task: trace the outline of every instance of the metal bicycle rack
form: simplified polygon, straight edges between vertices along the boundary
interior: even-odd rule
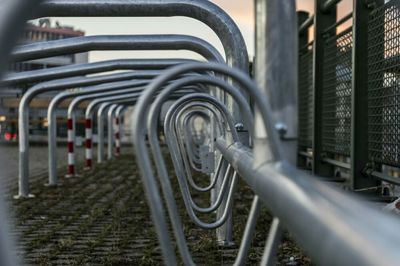
[[[39,45],[35,44],[25,45],[14,51],[13,55],[16,60],[27,60],[36,59],[45,56],[55,55],[70,52],[79,52],[97,49],[146,49],[150,50],[165,49],[187,49],[197,52],[209,60],[214,60],[219,62],[224,61],[216,49],[206,42],[194,37],[179,35],[149,35],[145,36],[94,36],[82,38],[70,38],[65,46],[62,41],[52,41],[47,43],[45,49]],[[39,88],[41,85],[46,86],[46,84],[40,83],[31,88],[23,95],[19,109],[19,127],[23,129],[19,135],[19,139],[20,143],[25,143],[20,145],[20,165],[19,180],[20,184],[18,197],[32,197],[33,195],[29,194],[29,184],[28,179],[29,165],[28,160],[29,148],[27,127],[29,112],[29,102],[40,93],[56,90],[61,90],[77,86],[91,85],[93,84],[72,83],[67,87],[57,87],[57,84],[52,88]],[[69,167],[69,175],[74,176],[74,167],[72,166],[73,158],[71,158],[71,167]],[[51,168],[54,169],[54,159]],[[50,179],[54,179],[54,170],[53,175]],[[72,80],[73,78],[63,80]]]
[[[180,59],[115,60],[3,75],[2,85],[37,83],[24,94],[19,107],[20,153],[19,197],[29,197],[29,102],[40,93],[58,91],[48,109],[49,163],[49,185],[57,185],[56,140],[57,109],[63,100],[71,99],[68,109],[68,148],[69,176],[76,176],[75,161],[76,110],[81,102],[89,102],[85,110],[85,166],[92,169],[93,149],[93,119],[97,116],[98,140],[98,163],[104,163],[104,143],[107,143],[107,160],[120,153],[122,124],[121,117],[128,106],[135,106],[131,127],[133,150],[165,264],[176,266],[180,260],[185,266],[194,264],[181,216],[184,211],[196,227],[206,230],[216,230],[218,243],[226,246],[232,244],[232,213],[237,184],[241,178],[254,193],[253,200],[234,265],[245,265],[261,209],[264,205],[273,217],[260,265],[276,265],[277,249],[287,230],[316,263],[339,265],[395,265],[399,263],[400,225],[398,219],[382,212],[357,198],[322,181],[321,176],[332,176],[334,166],[349,170],[353,189],[370,187],[380,180],[395,183],[399,181],[382,174],[382,165],[397,166],[397,157],[387,148],[388,157],[382,157],[385,150],[383,137],[377,133],[370,140],[367,132],[361,132],[374,116],[359,98],[375,103],[384,95],[372,95],[374,79],[362,77],[370,66],[362,64],[361,57],[367,55],[370,48],[360,45],[373,32],[383,38],[375,28],[365,29],[359,26],[362,21],[382,20],[382,12],[393,7],[394,0],[378,5],[367,5],[361,0],[355,0],[353,13],[336,22],[336,6],[341,0],[316,0],[315,15],[311,17],[304,13],[296,13],[295,0],[256,0],[256,37],[255,82],[249,77],[247,52],[240,32],[230,17],[210,1],[172,0],[44,0],[39,6],[32,1],[12,0],[0,11],[0,62],[8,55],[15,60],[26,60],[93,50],[161,50],[185,49],[200,53],[208,62]],[[208,25],[219,37],[225,50],[226,62],[213,46],[195,37],[179,35],[103,36],[81,37],[20,46],[11,53],[15,35],[7,45],[3,41],[12,23],[21,29],[23,20],[42,16],[133,16],[156,17],[182,16],[194,18]],[[0,222],[0,264],[8,265],[17,264],[16,259],[9,250],[13,244],[7,237],[8,224],[3,224],[5,220]],[[352,81],[336,79],[338,65],[353,65],[350,72],[341,72]],[[209,201],[205,207],[194,200],[194,193],[208,193]],[[331,94],[339,87],[350,93],[336,95],[335,106],[329,104]],[[352,17],[353,25],[342,33],[337,33],[336,29]],[[113,70],[136,70],[122,73],[84,76]],[[344,135],[332,130],[329,120],[344,128]],[[385,102],[375,108],[389,110],[386,116],[396,111]],[[195,173],[208,178],[206,185],[196,182]],[[308,30],[314,24],[314,43],[308,42]],[[295,167],[307,168],[310,161],[315,176]],[[162,117],[162,111],[169,99],[173,101]],[[171,176],[175,176],[178,189],[174,192]],[[177,198],[183,200],[184,210],[178,209]],[[391,66],[386,60],[375,70]],[[368,143],[379,145],[375,150],[368,149]],[[173,169],[168,169],[166,160],[171,158]],[[384,128],[389,136],[395,135],[392,129]],[[341,107],[352,110],[343,116]],[[373,62],[380,65],[381,53]],[[383,119],[374,122],[382,129]],[[367,170],[369,179],[359,177]],[[360,90],[360,84],[366,86],[366,91]],[[368,119],[360,119],[364,111]],[[108,138],[104,140],[106,123]],[[387,77],[378,72],[380,80]],[[213,217],[204,221],[205,214]],[[30,7],[38,12],[28,13]],[[336,83],[329,84],[333,77]]]

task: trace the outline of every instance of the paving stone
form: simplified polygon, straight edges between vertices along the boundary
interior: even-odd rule
[[[63,179],[63,186],[51,189],[43,186],[46,175],[33,179],[32,186],[38,197],[25,201],[10,201],[14,205],[16,229],[13,233],[18,237],[18,254],[25,257],[25,263],[32,265],[158,265],[163,264],[154,227],[150,218],[150,214],[133,157],[124,154],[119,160],[114,160],[106,164],[99,165],[91,172],[82,172],[84,176],[77,178]],[[204,231],[193,225],[186,214],[183,203],[179,195],[178,205],[181,212],[190,249],[197,263],[201,265],[228,265],[233,263],[237,252],[237,247],[233,249],[224,249],[217,246],[215,239],[215,231],[211,230]],[[243,184],[239,190],[235,204],[238,215],[234,215],[236,229],[234,233],[235,239],[240,239],[243,232],[244,226],[251,201],[250,192]],[[249,264],[258,264],[262,254],[270,219],[266,213],[260,220],[252,249]],[[202,206],[206,206],[209,196],[203,197],[196,196],[195,201]],[[173,182],[174,189],[178,196],[179,188],[177,183]],[[300,250],[296,250],[299,257],[303,256]],[[284,259],[288,256],[280,256]]]

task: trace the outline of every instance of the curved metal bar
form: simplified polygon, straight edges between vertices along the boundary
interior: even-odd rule
[[[94,85],[117,80],[116,77],[120,77],[123,81],[126,77],[132,75],[132,73],[122,73],[112,75],[88,77],[70,78],[40,83],[30,88],[22,97],[19,106],[18,126],[19,128],[19,190],[16,198],[23,198],[30,197],[29,188],[29,133],[28,129],[29,121],[29,104],[34,97],[41,93],[64,90],[69,88]],[[138,78],[152,78],[160,72],[156,71],[137,71],[135,77]]]
[[[153,116],[160,113],[160,109],[165,98],[170,93],[182,86],[189,85],[195,83],[204,83],[217,86],[224,90],[231,95],[239,104],[244,116],[249,124],[249,128],[253,128],[253,118],[250,109],[247,104],[243,99],[241,93],[237,91],[234,87],[218,79],[212,77],[204,76],[198,76],[192,77],[184,78],[173,83],[164,89],[156,99],[150,109],[148,113],[148,128],[156,128],[156,121],[158,121],[158,118]],[[215,177],[209,186],[205,188],[198,187],[194,182],[191,175],[190,170],[186,168],[188,178],[190,183],[196,190],[201,191],[207,191],[214,183]],[[198,208],[197,211],[201,211],[204,209]],[[151,135],[153,131],[149,131],[149,135]]]
[[[172,83],[177,87],[187,84],[184,82],[188,82],[188,84],[190,80],[188,78],[180,83],[178,82]],[[250,123],[250,125],[252,125],[252,121],[253,121],[249,108],[247,112],[245,112],[245,116],[247,113],[247,119]],[[242,102],[242,109],[246,109],[245,107],[246,105],[243,101],[241,97],[240,96],[242,95],[237,95],[236,96],[235,101],[237,98],[239,102]],[[160,103],[157,103],[157,100],[155,101],[152,107],[160,106]],[[167,94],[167,89],[165,89],[160,95],[162,94],[165,95]],[[208,82],[212,84],[210,80],[204,79],[203,82]],[[219,85],[220,85],[226,88],[227,86],[222,85],[224,84],[217,83],[213,83]],[[159,111],[150,111],[149,114],[153,113],[157,113]],[[190,172],[188,172],[188,176],[190,177]],[[217,205],[212,205],[211,208],[216,206]],[[235,94],[236,93],[232,92],[232,95],[235,95]],[[201,211],[204,209],[199,209],[197,210]],[[203,210],[207,211],[210,209],[205,209]],[[230,89],[232,90],[234,91],[234,89]],[[249,127],[252,128],[251,126]],[[211,185],[213,184],[212,182]]]
[[[208,25],[218,36],[224,48],[228,64],[231,66],[247,71],[248,65],[248,55],[245,42],[239,29],[235,23],[226,12],[212,2],[206,1],[178,0],[165,0],[161,1],[155,0],[88,0],[84,1],[76,0],[46,0],[40,7],[40,14],[33,17],[65,16],[69,17],[116,16],[147,17],[160,17],[183,16],[196,19]]]
[[[218,148],[233,165],[244,179],[267,206],[282,222],[285,226],[310,254],[316,262],[322,264],[328,260],[335,265],[395,265],[400,258],[396,248],[400,243],[400,233],[395,230],[399,225],[398,219],[382,212],[372,206],[323,183],[304,172],[296,169],[286,162],[282,162],[266,164],[257,169],[252,168],[254,157],[251,151],[238,144],[230,145],[219,139],[217,143]],[[326,239],[322,242],[318,240],[321,234]],[[363,245],[359,243],[368,243],[368,245]],[[332,246],[336,248],[332,253]],[[292,219],[296,216],[300,219]]]
[[[34,86],[25,93],[22,98],[19,107],[19,115],[18,119],[19,127],[19,149],[20,153],[19,170],[19,193],[17,197],[29,197],[29,138],[28,128],[29,118],[29,104],[34,97],[41,93],[52,91],[58,91],[67,89],[72,87],[87,86],[104,83],[106,84],[98,85],[95,89],[119,89],[135,86],[137,81],[127,81],[111,82],[114,81],[138,78],[146,78],[150,79],[161,73],[158,71],[136,71],[133,73],[121,73],[109,75],[89,77],[70,78],[40,83]]]
[[[256,194],[253,199],[251,207],[246,224],[242,239],[237,256],[233,265],[238,266],[245,265],[245,262],[251,245],[251,241],[255,230],[261,207],[261,203],[259,198]]]
[[[94,109],[100,104],[109,102],[116,103],[121,103],[125,101],[131,102],[125,95],[113,96],[109,96],[105,95],[102,97],[96,97],[96,99],[90,102],[86,109],[85,114],[86,125],[85,136],[86,142],[92,143],[92,120]],[[85,152],[86,160],[86,168],[91,169],[91,163],[93,151],[93,147],[91,144],[90,147],[86,149],[86,154]],[[99,142],[97,149],[98,153],[98,162],[100,157],[101,163],[103,160],[102,155],[104,152],[104,146]],[[183,96],[179,93],[175,94],[170,97],[179,97]],[[104,133],[99,132],[98,135],[102,137]],[[181,92],[185,94],[185,90]],[[192,89],[197,89],[196,87]]]
[[[127,94],[131,95],[133,93],[138,95],[142,92],[144,88],[143,86],[147,84],[146,82],[136,82],[135,85],[129,85],[127,86],[125,82],[120,82],[120,86],[117,82],[114,86],[99,86],[100,88],[90,90],[89,92],[79,95],[73,99],[69,105],[67,117],[68,121],[69,130],[68,139],[68,172],[67,176],[72,177],[76,176],[75,161],[75,146],[76,140],[75,136],[76,132],[75,121],[75,110],[81,102],[88,100],[93,99],[104,96],[112,96],[116,95]],[[128,84],[132,84],[132,82],[128,82]]]
[[[131,0],[127,1],[115,0],[82,1],[70,0],[47,0],[40,8],[41,11],[40,16],[134,16],[188,16],[202,21],[213,29],[221,40],[224,47],[227,59],[229,65],[245,70],[248,68],[248,56],[245,43],[240,31],[231,18],[220,8],[211,2],[207,1],[175,0],[156,1],[140,0]],[[162,214],[160,198],[151,187],[155,182],[144,180],[146,195],[152,194],[152,201],[148,195],[148,199],[151,201],[150,207],[153,215],[153,219],[158,221],[156,228],[161,244],[161,248],[167,265],[176,265],[176,260],[175,255],[170,244],[170,238],[166,232],[167,228],[167,224]]]
[[[187,155],[189,160],[190,166],[196,171],[201,172],[201,170],[203,170],[196,165],[201,165],[201,161],[199,152],[197,147],[197,152],[196,149],[196,144],[192,138],[190,136],[192,135],[189,129],[189,124],[193,126],[194,121],[193,120],[197,117],[201,117],[206,120],[208,119],[208,123],[210,123],[210,121],[209,114],[204,111],[198,110],[193,110],[189,112],[188,112],[182,122],[182,126],[184,127],[184,131],[181,126],[180,128],[179,126],[180,133],[177,133],[177,135],[181,135],[182,137],[183,144],[187,151]],[[194,131],[193,129],[192,127],[192,131]]]
[[[28,71],[6,74],[0,81],[0,85],[14,85],[38,82],[84,75],[119,70],[160,70],[183,63],[193,62],[195,60],[183,59],[118,59],[116,60],[110,60],[98,62],[80,64],[76,64],[37,70]]]
[[[223,198],[225,192],[228,185],[228,175],[229,171],[227,170],[222,180],[221,188],[218,192],[218,195],[212,205],[206,208],[199,207],[194,201],[190,193],[190,190],[186,178],[188,179],[192,187],[194,183],[190,170],[186,167],[188,164],[182,156],[183,162],[180,161],[178,157],[179,151],[176,147],[180,146],[177,139],[176,131],[172,129],[174,120],[172,116],[179,115],[179,112],[185,111],[183,107],[181,111],[178,110],[181,106],[177,105],[171,106],[169,113],[169,117],[165,120],[165,132],[169,132],[167,139],[166,137],[167,142],[174,165],[177,175],[184,201],[187,203],[185,206],[190,206],[196,211],[203,213],[209,213],[214,211],[221,205]],[[217,172],[210,185],[205,189],[201,188],[197,191],[204,192],[208,191],[215,186],[218,174]],[[211,110],[215,115],[217,114],[204,103],[193,103],[202,107]],[[188,210],[189,216],[192,217],[190,213],[192,211]],[[186,177],[185,179],[184,172],[186,169]],[[204,97],[204,100],[207,101],[207,97]],[[233,138],[238,140],[238,136]],[[151,138],[149,132],[149,141]],[[230,123],[233,125],[233,122]]]
[[[182,86],[198,82],[201,83],[218,86],[222,88],[231,95],[232,95],[234,99],[239,103],[239,107],[243,110],[242,112],[249,124],[249,128],[253,129],[253,120],[250,109],[247,104],[243,99],[241,93],[236,90],[235,88],[224,82],[218,79],[211,77],[205,77],[198,76],[185,78],[178,81],[172,84],[168,87],[160,94],[159,99],[157,98],[152,107],[158,108],[158,110],[150,110],[149,115],[149,121],[154,121],[158,120],[150,115],[159,113],[161,105],[163,100],[160,95],[168,95],[169,92]],[[215,183],[211,182],[210,186],[203,188],[198,187],[194,182],[191,175],[190,170],[186,168],[188,178],[190,183],[196,190],[201,191],[207,191]],[[216,181],[216,177],[212,180]]]
[[[113,104],[109,102],[105,102],[101,104],[97,112],[97,117],[98,137],[98,147],[97,152],[98,150],[97,160],[98,164],[103,163],[104,159],[103,157],[104,153],[104,123],[103,114],[106,110],[106,109],[112,105]]]
[[[172,67],[161,74],[150,83],[146,91],[140,99],[138,103],[140,108],[137,108],[135,112],[135,117],[144,117],[151,103],[152,95],[162,88],[166,82],[189,71],[211,71],[228,76],[240,85],[242,89],[245,89],[250,95],[260,111],[267,130],[270,141],[269,145],[271,149],[272,160],[275,161],[280,159],[280,148],[278,144],[279,137],[275,128],[275,123],[270,111],[268,101],[256,84],[245,74],[235,69],[230,68],[225,65],[214,63],[191,63],[187,64],[183,64],[178,66]],[[142,132],[135,132],[134,139],[137,140],[141,137],[135,135]],[[143,121],[134,120],[135,124],[139,123],[141,125]]]
[[[200,143],[195,142],[194,138],[197,138],[197,134],[195,137],[195,131],[193,128],[194,118],[201,117],[209,122],[209,115],[211,114],[206,114],[205,111],[195,110],[189,110],[185,115],[184,119],[182,122],[181,127],[178,128],[179,132],[175,133],[181,136],[183,144],[182,144],[185,148],[186,154],[188,157],[189,163],[191,167],[194,171],[200,172],[202,171],[201,167],[201,163],[199,147]],[[204,136],[202,144],[205,140]],[[177,123],[178,121],[174,122]],[[184,127],[184,129],[181,128]]]
[[[15,49],[12,55],[15,61],[23,61],[68,54],[86,52],[96,50],[180,50],[184,49],[193,51],[203,56],[205,59],[222,63],[225,62],[217,49],[207,42],[196,37],[184,35],[100,35],[98,36],[89,36],[79,37],[36,43],[19,46]]]
[[[78,91],[65,91],[58,94],[51,101],[48,109],[47,116],[49,123],[48,129],[49,167],[49,185],[57,185],[58,180],[57,173],[57,155],[56,151],[57,147],[57,126],[56,110],[58,105],[64,100],[68,98],[82,96],[80,97],[84,97],[84,100],[89,99],[93,97],[98,97],[104,94],[99,93],[107,93],[104,95],[113,95],[126,92],[128,90],[133,90],[131,89],[147,85],[149,81],[141,81],[137,80],[135,84],[130,85],[127,87],[118,87],[113,83],[114,86],[106,86],[102,85],[97,87],[88,87],[82,90]],[[71,134],[75,135],[74,124],[72,124],[72,130]],[[70,142],[75,143],[75,138],[71,136]],[[72,153],[69,157],[75,157]],[[69,158],[72,160],[74,158]],[[69,174],[73,176],[70,172]]]
[[[224,65],[212,64],[200,64],[187,64],[171,68],[158,77],[149,85],[147,90],[139,100],[135,109],[134,118],[132,125],[133,139],[136,154],[141,155],[137,157],[139,167],[146,187],[147,195],[154,211],[158,211],[157,215],[163,225],[166,219],[162,218],[164,213],[155,206],[160,199],[156,191],[155,178],[151,170],[150,172],[151,165],[149,157],[146,153],[147,149],[144,142],[146,132],[143,128],[143,117],[147,117],[148,107],[151,102],[154,93],[161,89],[167,81],[190,70],[195,69],[199,71],[212,71],[230,76],[244,88],[248,90],[249,94],[253,97],[255,102],[263,115],[264,122],[271,139],[271,148],[275,159],[280,159],[279,148],[275,144],[278,138],[273,125],[273,121],[269,120],[269,109],[268,102],[254,83],[244,74],[236,70],[228,68]],[[182,244],[178,238],[180,234],[176,232],[177,242]],[[188,255],[180,251],[186,261]],[[159,220],[154,219],[156,224]],[[177,228],[178,232],[182,229]],[[158,232],[160,235],[164,232]],[[172,218],[176,221],[176,217]],[[162,242],[162,245],[167,244]]]
[[[180,106],[171,106],[169,114],[167,113],[168,116],[165,121],[165,134],[168,134],[169,138],[167,140],[170,144],[171,148],[169,149],[174,149],[175,154],[179,154],[179,151],[173,147],[179,147],[179,143],[176,141],[172,141],[172,139],[177,140],[177,135],[173,125],[174,121],[174,117],[179,110]],[[182,172],[186,169],[186,177],[189,181],[189,184],[196,190],[200,192],[207,192],[211,190],[215,186],[217,178],[217,175],[221,169],[222,165],[218,166],[216,173],[207,187],[199,187],[194,181],[189,168],[187,168],[187,162],[183,156],[183,161],[181,165],[177,162]],[[186,107],[192,108],[194,104],[197,106],[201,106],[207,109],[216,116],[218,114],[212,109],[208,106],[200,103],[194,103]],[[219,123],[217,123],[221,132],[223,132],[223,126]],[[196,209],[198,206],[193,207],[200,212],[203,212],[203,209],[202,208]],[[204,211],[205,213],[210,211]],[[185,109],[182,110],[185,111]]]
[[[19,135],[20,147],[19,183],[19,193],[17,197],[29,197],[29,161],[28,153],[29,145],[27,128],[29,113],[28,115],[29,101],[40,92],[39,87],[44,84],[42,83],[33,87],[25,93],[21,100],[19,108],[19,128],[23,129]],[[200,41],[194,44],[190,42],[197,39],[187,38],[185,43],[186,47],[200,50],[205,53],[209,51],[210,61],[213,57],[211,56],[216,56],[214,59],[218,58],[219,53],[211,45],[207,46],[207,43],[203,43]],[[147,42],[147,46],[145,44],[146,38],[142,35],[143,39],[139,36],[137,40],[138,45],[137,47],[139,50],[139,44],[147,47],[147,49],[156,49],[156,43],[152,43],[154,44],[153,48]],[[29,50],[28,48],[25,55],[32,53],[33,57],[36,53],[40,54],[41,50],[32,43],[33,50]],[[117,36],[116,40],[121,37],[123,43],[128,41],[130,43],[135,41],[134,36],[121,36]],[[166,42],[164,44],[164,48],[174,49],[174,43]],[[155,39],[159,42],[163,35],[158,35]],[[66,50],[71,49],[66,46]],[[21,52],[21,56],[25,53]],[[29,47],[30,45],[24,47]],[[221,56],[219,60],[221,60]]]
[[[158,141],[156,134],[150,134],[155,130],[149,130],[149,139],[153,153],[154,159],[156,163],[157,172],[159,176],[163,193],[168,207],[170,218],[174,221],[172,224],[175,236],[182,258],[186,261],[191,262],[192,260],[189,252],[187,248],[186,242],[183,231],[182,224],[180,220],[179,213],[174,198],[170,182]],[[232,131],[235,131],[233,123],[227,110],[218,100],[205,94],[192,94],[181,98],[174,104],[178,105],[186,101],[190,102],[193,101],[198,101],[198,99],[204,100],[206,98],[212,102],[210,103],[216,104],[216,106],[226,119]],[[232,199],[228,204],[227,208],[225,208],[225,212],[221,219],[215,222],[216,223],[207,224],[197,219],[191,208],[188,208],[189,214],[196,224],[203,228],[216,228],[222,225],[228,217],[228,211],[232,203]],[[229,195],[233,194],[234,185],[230,187]],[[149,157],[148,153],[144,153],[137,157]],[[231,183],[236,182],[235,173]],[[139,144],[136,141],[135,146]],[[235,134],[235,139],[238,139]],[[204,104],[203,102],[198,104]],[[144,151],[147,151],[146,147]],[[185,189],[183,192],[187,192]]]
[[[186,111],[188,108],[192,108],[194,104],[198,107],[201,106],[205,107],[204,106],[197,103],[192,103],[192,105],[187,105],[183,107],[177,107],[172,114],[170,119],[171,119],[169,124],[168,125],[168,129],[170,133],[171,131],[174,137],[174,142],[177,147],[181,147],[182,152],[184,152],[183,146],[182,144],[177,137],[179,134],[177,133],[176,122],[181,115],[182,117],[182,113]],[[194,181],[189,168],[188,163],[186,159],[185,154],[182,154],[183,161],[184,167],[183,165],[182,169],[186,169],[187,175],[187,179],[189,180],[189,184],[196,190],[200,192],[207,192],[211,190],[215,186],[217,178],[216,179],[215,174],[210,183],[207,187],[201,187],[197,185]],[[220,123],[217,123],[220,132],[223,132],[223,126],[220,120]],[[214,116],[217,116],[217,114],[213,109],[209,109]],[[175,120],[175,126],[174,124],[173,126],[174,122],[173,120]]]
[[[57,134],[56,119],[56,111],[59,104],[64,100],[68,98],[73,97],[96,93],[110,91],[117,89],[113,86],[108,87],[102,86],[97,88],[95,87],[90,87],[84,88],[78,91],[65,91],[58,94],[51,100],[48,110],[47,114],[48,122],[48,137],[49,177],[49,185],[53,186],[57,184],[58,180],[57,175],[57,155],[56,151],[57,147],[57,142],[56,138]],[[123,74],[109,75],[113,77],[112,81],[115,81],[127,79],[131,79],[135,78],[141,74],[135,73],[125,73]],[[147,81],[137,81],[137,84],[129,87],[134,87],[143,86],[149,83]]]

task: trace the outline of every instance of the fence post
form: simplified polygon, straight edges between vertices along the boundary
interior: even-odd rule
[[[302,53],[302,49],[307,46],[309,37],[309,32],[307,28],[304,32],[299,32],[298,47],[298,87],[298,126],[299,132],[298,134],[299,138],[297,150],[297,166],[300,168],[307,168],[307,158],[298,153],[302,151],[300,145],[300,135],[302,134],[301,129],[302,120],[301,119],[301,109],[305,107],[301,105],[302,103],[301,98],[302,100],[302,93],[305,93],[301,89],[301,84],[307,80],[308,80],[308,73],[303,69],[307,66],[302,65],[302,59],[301,61]],[[297,11],[298,25],[298,30],[300,27],[309,17],[309,13],[304,11]]]
[[[336,23],[336,5],[331,10],[324,12],[322,10],[322,6],[329,0],[316,0],[315,3],[314,26],[314,49],[313,60],[314,64],[313,68],[314,99],[313,103],[314,109],[314,119],[313,130],[314,134],[313,139],[313,172],[315,175],[327,177],[332,177],[334,173],[334,166],[327,164],[322,161],[323,157],[322,150],[322,119],[323,115],[322,112],[323,108],[322,103],[323,90],[324,48],[324,30],[330,26]]]
[[[368,56],[368,35],[369,13],[371,11],[364,0],[354,0],[353,5],[353,55],[352,96],[351,151],[350,187],[355,190],[376,186],[379,182],[374,178],[363,175],[363,170],[367,165],[369,158],[368,154],[369,150],[368,146],[369,142],[368,137],[368,107],[368,66],[367,62]]]

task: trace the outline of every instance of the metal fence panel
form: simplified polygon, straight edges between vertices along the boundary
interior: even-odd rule
[[[390,165],[400,167],[400,56],[400,13],[398,1],[392,1],[371,12],[368,28],[368,105],[369,156],[369,160],[376,163]]]
[[[350,156],[351,124],[351,106],[352,84],[352,29],[351,27],[336,35],[326,38],[325,45],[323,87],[323,105],[322,110],[323,114],[322,127],[323,151],[329,153],[338,154],[346,156]]]

